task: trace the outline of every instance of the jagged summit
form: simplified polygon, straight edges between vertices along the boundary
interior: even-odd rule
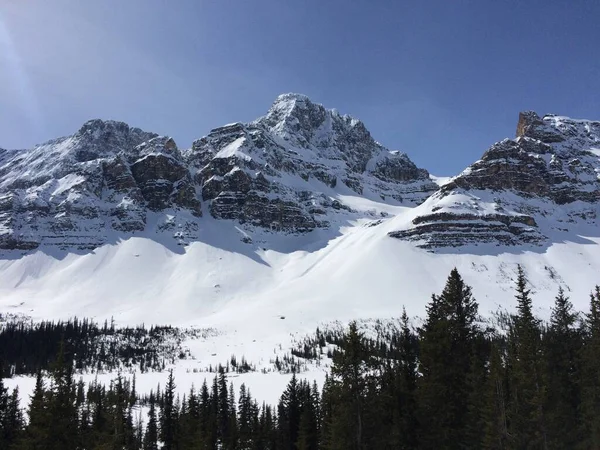
[[[95,119],[88,121],[73,135],[53,140],[25,151],[0,152],[0,247],[30,249],[42,244],[51,244],[63,247],[93,248],[107,241],[115,230],[120,233],[167,233],[182,243],[197,239],[204,205],[213,218],[236,220],[249,232],[256,227],[283,233],[303,233],[318,228],[328,228],[337,221],[360,217],[365,214],[354,210],[338,199],[340,192],[386,202],[413,204],[421,203],[436,187],[425,170],[417,168],[406,155],[389,151],[374,141],[360,121],[324,108],[300,94],[284,94],[278,97],[266,115],[249,124],[234,123],[213,130],[206,136],[195,141],[190,149],[180,150],[171,138],[144,131],[119,121]]]
[[[271,106],[270,110],[275,110],[286,109],[290,110],[295,107],[303,108],[307,108],[313,106],[323,106],[321,105],[316,105],[312,102],[308,96],[300,93],[291,93],[285,93],[278,95]]]
[[[417,210],[411,222],[391,235],[417,241],[424,247],[435,248],[476,243],[499,243],[513,245],[526,243],[541,244],[560,233],[569,232],[576,226],[582,229],[597,227],[597,219],[600,215],[600,122],[574,119],[550,114],[541,118],[534,112],[526,111],[519,114],[516,139],[505,139],[493,145],[483,155],[481,159],[470,166],[444,186],[421,206]]]
[[[548,114],[540,118],[534,111],[527,111],[519,114],[519,118],[516,135],[518,139],[520,137],[525,137],[541,141],[546,144],[554,144],[561,143],[561,146],[556,146],[556,150],[567,149],[581,150],[600,146],[600,121],[595,121],[579,119],[573,119],[568,117],[552,114]]]
[[[273,103],[266,116],[271,121],[278,122],[285,118],[292,117],[300,118],[302,115],[310,114],[324,117],[328,115],[343,117],[352,126],[360,125],[364,127],[361,121],[348,115],[341,115],[337,109],[328,109],[320,103],[313,102],[307,95],[296,93],[286,93],[278,96]],[[321,125],[317,123],[311,125],[316,126]]]
[[[278,96],[266,115],[258,119],[255,123],[266,128],[271,132],[294,145],[306,148],[311,146],[318,149],[325,150],[333,145],[339,136],[343,134],[358,141],[376,145],[369,132],[361,121],[348,115],[340,115],[337,110],[327,109],[322,105],[311,101],[307,96],[302,94],[289,93]]]
[[[518,245],[545,243],[554,231],[595,224],[600,213],[600,123],[526,111],[519,115],[516,138],[496,142],[472,165],[438,189],[426,170],[417,167],[404,152],[391,151],[375,141],[361,121],[314,102],[304,95],[291,93],[279,95],[265,116],[249,123],[234,123],[214,129],[187,149],[179,149],[173,139],[110,120],[90,120],[71,136],[59,138],[28,150],[0,151],[0,248],[32,249],[44,243],[62,247],[96,248],[116,233],[168,234],[182,244],[199,238],[204,213],[221,220],[234,220],[244,228],[244,239],[251,240],[253,230],[296,234],[337,227],[354,220],[373,217],[373,211],[355,207],[356,201],[346,202],[349,197],[391,206],[416,206],[390,235],[414,241],[427,249],[483,243]]]
[[[334,112],[300,94],[283,94],[277,98],[266,115],[248,124],[235,123],[211,131],[208,136],[196,141],[186,156],[195,170],[194,176],[202,186],[202,198],[210,203],[209,208],[214,217],[234,219],[268,228],[305,231],[330,225],[329,212],[334,204],[338,210],[345,208],[338,202],[332,204],[332,197],[340,190],[348,189],[359,195],[381,200],[390,199],[397,202],[420,203],[435,187],[426,171],[415,166],[406,155],[391,152],[376,142],[360,121]],[[283,209],[287,212],[283,216],[278,212]]]

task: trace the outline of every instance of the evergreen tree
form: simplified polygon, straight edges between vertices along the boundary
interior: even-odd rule
[[[327,428],[328,434],[325,438],[329,449],[352,449],[357,450],[363,448],[363,431],[364,407],[367,389],[368,353],[363,335],[358,330],[356,322],[352,322],[349,327],[349,331],[342,341],[342,350],[334,353],[331,371],[331,388],[332,404],[331,420]]]
[[[294,371],[291,379],[281,397],[279,402],[278,411],[278,425],[281,442],[281,448],[287,450],[293,450],[297,441],[300,419],[300,397],[298,380]]]
[[[1,376],[0,378],[0,448],[14,448],[18,438],[20,438],[24,423],[21,411],[19,408],[18,397],[18,388],[15,388],[10,395],[7,388],[5,388]]]
[[[482,448],[489,450],[500,450],[508,448],[508,425],[506,379],[506,374],[502,359],[502,354],[497,342],[492,345],[489,368],[489,372],[486,380],[481,417],[483,425]]]
[[[578,439],[578,433],[580,393],[579,389],[580,381],[580,362],[579,357],[582,345],[582,337],[580,332],[576,327],[578,316],[573,310],[573,306],[564,292],[560,287],[552,312],[550,325],[545,335],[545,352],[547,391],[546,403],[545,408],[547,412],[548,448],[555,449],[574,448]]]
[[[198,449],[202,448],[200,428],[200,406],[198,396],[192,386],[186,401],[185,397],[179,414],[178,440],[179,450]]]
[[[54,367],[52,374],[52,384],[50,388],[48,406],[49,429],[48,438],[46,445],[46,450],[59,450],[75,448],[77,440],[77,430],[78,420],[76,404],[76,395],[73,377],[73,370],[72,363],[66,358],[64,341],[61,341],[59,352]]]
[[[421,433],[421,447],[425,449],[436,448],[443,442],[447,449],[462,448],[468,444],[467,430],[469,411],[469,398],[472,388],[469,375],[474,354],[474,343],[479,331],[476,323],[478,306],[472,296],[470,287],[465,284],[457,270],[452,269],[441,296],[433,295],[430,303],[427,308],[427,320],[420,332],[420,369],[422,376],[419,381],[419,405],[421,426],[428,432]]]
[[[216,408],[213,404],[206,380],[205,378],[200,391],[199,402],[199,409],[200,419],[199,427],[202,440],[200,447],[202,449],[212,449],[216,444]]]
[[[544,402],[546,389],[544,383],[542,366],[541,333],[539,320],[533,315],[532,302],[524,270],[518,265],[518,273],[516,284],[517,314],[514,321],[514,327],[509,336],[511,353],[510,357],[511,367],[510,381],[512,387],[511,398],[512,412],[510,422],[510,434],[516,447],[526,449],[547,449],[547,432],[545,420]]]
[[[590,310],[584,319],[585,335],[584,346],[582,352],[583,359],[582,364],[582,400],[581,404],[582,416],[582,424],[581,435],[585,438],[582,448],[591,449],[596,449],[600,448],[600,287],[596,286],[595,292],[590,295]]]
[[[398,418],[397,427],[400,439],[398,448],[403,449],[415,449],[418,443],[417,438],[418,434],[417,401],[416,397],[417,389],[418,357],[418,340],[410,328],[409,319],[405,309],[403,309],[403,313],[401,319],[400,352],[400,357],[398,368],[396,393],[397,397]]]
[[[126,395],[121,374],[118,374],[117,380],[114,384],[114,392],[113,401],[114,405],[112,417],[113,448],[124,448],[131,442],[129,437],[133,437],[132,426],[128,420],[128,396]]]
[[[332,441],[334,437],[332,426],[334,419],[334,388],[332,379],[326,373],[321,394],[321,414],[320,412],[321,419],[319,440],[321,448],[328,449],[335,448]]]
[[[46,443],[52,430],[50,430],[49,426],[48,405],[45,393],[45,387],[43,377],[41,371],[37,371],[36,381],[34,390],[30,398],[29,410],[28,411],[29,423],[26,430],[23,445],[24,449],[31,450],[42,450],[46,448]]]
[[[181,400],[176,394],[172,370],[162,393],[160,387],[148,397],[138,394],[135,381],[118,376],[107,386],[95,380],[87,384],[73,381],[73,368],[86,369],[86,348],[72,337],[86,332],[87,322],[76,319],[64,326],[42,325],[40,336],[59,332],[68,337],[69,349],[80,349],[72,361],[61,344],[47,383],[39,370],[25,421],[19,406],[18,389],[9,392],[0,376],[0,450],[72,449],[77,450],[170,450],[324,450],[469,449],[600,449],[600,286],[591,296],[590,309],[582,323],[565,293],[559,289],[549,323],[545,324],[535,317],[525,274],[520,266],[516,284],[517,315],[501,316],[500,331],[478,328],[477,304],[456,269],[452,271],[441,294],[433,296],[427,308],[427,318],[417,334],[412,331],[407,313],[403,312],[399,328],[378,326],[376,339],[365,338],[353,322],[346,333],[318,332],[315,340],[306,340],[300,353],[306,359],[316,358],[322,347],[335,343],[331,372],[326,375],[322,390],[293,374],[275,409],[265,404],[260,408],[245,385],[241,386],[237,403],[232,384],[228,384],[225,368],[219,367],[211,388],[205,380],[198,394],[193,388]],[[21,358],[26,366],[44,366],[33,355],[24,356],[8,346],[13,361]],[[119,354],[117,336],[106,343],[106,358]],[[141,412],[133,419],[136,405],[149,406],[146,427],[142,427]],[[23,330],[7,327],[0,330],[0,349],[3,337]],[[13,362],[1,365],[5,374],[16,370]],[[118,334],[118,330],[107,324],[104,333]],[[164,362],[154,354],[146,361]],[[280,364],[289,364],[291,359],[284,357]],[[46,358],[47,348],[40,353]]]
[[[231,424],[230,413],[230,401],[228,393],[228,389],[227,376],[224,368],[220,365],[218,373],[217,381],[218,388],[216,401],[218,405],[217,414],[217,429],[218,437],[222,445],[229,444],[229,440],[231,436],[230,431]]]
[[[467,401],[467,412],[465,422],[464,448],[482,448],[485,437],[485,421],[483,412],[486,407],[485,401],[486,391],[486,384],[488,376],[487,369],[489,365],[487,357],[489,352],[476,349],[471,360],[471,366],[466,381],[469,387]],[[482,337],[480,342],[476,343],[475,347],[479,347],[490,343]]]
[[[151,391],[149,401],[148,422],[147,422],[143,445],[143,450],[158,450],[158,429],[156,409],[154,394]]]
[[[163,450],[172,450],[176,449],[177,417],[177,410],[175,406],[175,385],[173,371],[170,369],[168,379],[162,399],[162,406],[159,415],[159,422],[160,426],[159,431],[159,437],[163,445]]]
[[[234,387],[232,383],[230,383],[228,391],[228,404],[229,420],[228,435],[225,442],[225,448],[228,449],[233,450],[237,448],[238,431],[237,420],[237,411],[236,404]]]
[[[295,447],[299,450],[317,450],[319,441],[318,421],[319,413],[319,397],[313,391],[308,382],[301,383],[300,396],[300,419],[298,425],[298,434]]]
[[[248,450],[252,448],[253,435],[256,431],[252,429],[252,401],[250,393],[246,389],[245,384],[242,384],[240,388],[238,403],[238,420],[239,450]]]

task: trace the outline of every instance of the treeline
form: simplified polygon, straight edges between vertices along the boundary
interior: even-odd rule
[[[37,323],[15,322],[6,322],[0,326],[0,375],[7,376],[28,374],[32,375],[41,370],[48,370],[56,357],[62,341],[77,370],[114,371],[126,367],[137,367],[143,372],[150,370],[164,370],[165,364],[172,363],[177,359],[184,356],[180,347],[180,330],[167,326],[153,326],[148,329],[144,326],[115,328],[114,323],[105,321],[102,327],[91,320],[75,318],[67,321],[45,321]]]
[[[18,410],[18,393],[0,388],[0,449],[79,449],[176,450],[225,449],[234,450],[492,449],[600,449],[600,287],[590,295],[590,311],[578,315],[562,289],[557,294],[549,323],[544,323],[535,315],[524,271],[519,267],[515,288],[516,314],[503,316],[496,327],[483,327],[471,289],[453,269],[441,294],[432,296],[422,326],[413,330],[406,313],[387,345],[365,337],[354,322],[342,336],[336,335],[337,348],[331,351],[332,367],[321,390],[293,375],[277,406],[259,405],[244,385],[235,393],[222,367],[210,386],[205,382],[199,390],[177,397],[172,372],[164,388],[142,396],[136,393],[135,381],[125,382],[120,376],[108,387],[93,383],[87,387],[74,381],[72,366],[61,351],[48,381],[39,374],[28,412]],[[319,333],[317,339],[320,346],[330,340]]]

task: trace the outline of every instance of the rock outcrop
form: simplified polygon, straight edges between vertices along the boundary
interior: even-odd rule
[[[416,241],[423,247],[429,248],[484,243],[493,243],[506,245],[541,244],[556,230],[564,230],[567,224],[596,224],[600,202],[600,123],[551,115],[540,118],[534,111],[519,114],[516,139],[506,139],[493,145],[480,159],[444,186],[419,208],[416,216],[409,226],[389,234],[394,237]]]

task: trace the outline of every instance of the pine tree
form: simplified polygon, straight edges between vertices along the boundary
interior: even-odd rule
[[[510,380],[512,388],[511,395],[511,404],[510,433],[516,448],[547,449],[547,435],[544,406],[546,389],[544,383],[542,365],[541,332],[539,320],[533,314],[532,302],[524,270],[518,265],[518,274],[516,284],[517,314],[514,320],[514,327],[508,338],[513,342],[509,342],[511,369]]]
[[[114,384],[113,401],[114,404],[112,422],[113,438],[113,448],[125,448],[129,441],[129,435],[133,434],[129,428],[128,417],[127,413],[128,409],[128,397],[126,395],[121,374],[118,374],[117,380]]]
[[[227,376],[224,368],[220,365],[218,373],[217,381],[218,388],[216,401],[218,405],[217,414],[217,429],[218,437],[222,445],[228,444],[231,437],[230,430],[231,425],[230,408],[230,401],[228,393],[228,389]]]
[[[179,450],[198,449],[202,448],[202,439],[200,431],[201,422],[200,421],[200,406],[197,394],[192,386],[186,400],[185,397],[179,414],[178,440]]]
[[[508,425],[507,402],[506,373],[502,358],[502,352],[497,337],[492,344],[489,361],[489,369],[485,384],[485,388],[483,394],[483,403],[481,411],[482,430],[483,434],[482,439],[482,448],[489,450],[500,450],[508,448]]]
[[[207,422],[206,430],[204,434],[206,437],[206,448],[212,449],[216,447],[220,438],[219,417],[220,417],[219,396],[219,386],[218,377],[214,376],[209,399]]]
[[[143,450],[158,450],[158,429],[155,400],[154,395],[151,391],[149,399],[149,403],[148,420],[144,437]]]
[[[49,430],[48,439],[46,446],[46,450],[58,450],[75,448],[77,440],[77,429],[78,421],[76,404],[76,395],[73,377],[72,364],[66,357],[64,341],[61,341],[59,352],[54,367],[52,374],[52,384],[49,393]]]
[[[330,449],[334,448],[332,440],[334,436],[332,426],[334,419],[334,392],[333,382],[330,376],[326,373],[321,394],[321,421],[319,443],[320,441],[320,447],[326,449]]]
[[[207,383],[205,378],[200,391],[199,402],[199,412],[200,416],[199,423],[199,430],[202,437],[202,442],[200,448],[213,448],[216,442],[216,408],[213,414],[213,405]]]
[[[239,450],[246,450],[251,449],[252,437],[255,431],[252,428],[252,405],[250,393],[246,389],[245,384],[242,384],[240,388],[238,403],[238,420]]]
[[[53,431],[49,429],[48,404],[46,397],[45,387],[43,377],[41,371],[37,371],[36,380],[34,391],[31,396],[28,413],[29,421],[24,438],[23,447],[28,450],[42,450],[46,448],[46,444],[48,440],[49,434]]]
[[[237,412],[235,396],[235,392],[234,388],[233,383],[230,383],[228,391],[228,402],[229,420],[228,435],[225,444],[225,448],[231,450],[235,450],[237,447],[238,432],[237,419]]]
[[[326,428],[328,434],[325,438],[329,449],[352,449],[357,450],[363,447],[364,408],[367,389],[368,353],[363,335],[358,330],[356,322],[352,322],[341,344],[342,350],[334,353],[329,392],[332,409],[330,421]]]
[[[167,383],[162,400],[162,406],[159,415],[159,422],[160,426],[159,431],[159,437],[163,444],[163,450],[176,450],[177,415],[177,410],[175,406],[175,385],[173,371],[170,369]]]
[[[400,358],[398,366],[397,383],[397,388],[396,392],[398,405],[398,436],[400,437],[399,448],[406,449],[416,448],[418,442],[417,438],[418,434],[417,401],[416,395],[417,393],[418,351],[417,338],[411,330],[408,316],[404,307],[401,319],[400,352]]]
[[[313,391],[308,382],[304,381],[300,386],[300,419],[298,425],[298,434],[295,446],[298,450],[318,450],[318,434],[319,398],[314,395]]]
[[[21,434],[24,425],[21,411],[19,407],[18,388],[15,388],[10,395],[8,389],[4,387],[2,379],[0,376],[0,448],[13,448]]]
[[[483,411],[486,407],[485,400],[487,379],[489,375],[487,372],[488,364],[488,352],[486,347],[485,351],[475,351],[472,357],[470,370],[467,376],[467,383],[469,387],[467,402],[467,412],[465,420],[464,448],[482,448],[485,435],[485,423]],[[475,347],[481,347],[490,343],[483,339]]]
[[[545,355],[547,387],[546,403],[548,431],[548,447],[552,449],[574,448],[578,440],[578,431],[580,394],[579,390],[580,380],[580,362],[579,357],[582,345],[582,335],[576,327],[578,316],[573,310],[573,306],[564,292],[560,287],[552,312],[550,325],[545,335]]]
[[[299,386],[295,371],[280,399],[278,409],[278,426],[281,439],[281,449],[290,450],[294,449],[298,437],[298,433],[300,418],[300,409]]]
[[[421,448],[438,448],[443,442],[447,449],[463,448],[467,443],[468,400],[472,387],[469,383],[475,340],[479,332],[476,322],[478,306],[472,296],[470,287],[465,284],[457,270],[452,269],[441,296],[433,295],[430,303],[427,308],[427,320],[420,332],[420,370],[422,374],[418,385],[420,418],[421,425],[427,432],[421,434]]]
[[[600,448],[600,287],[596,286],[595,292],[590,295],[590,310],[584,319],[585,333],[584,346],[582,352],[582,399],[581,403],[582,417],[582,427],[580,434],[585,438],[583,448],[596,449]]]

